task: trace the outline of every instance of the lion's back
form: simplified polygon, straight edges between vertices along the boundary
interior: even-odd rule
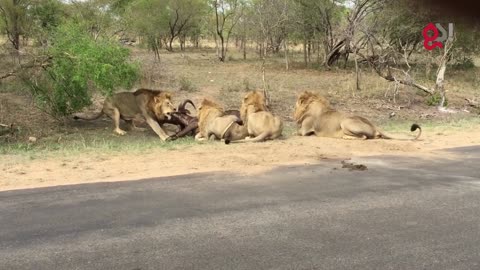
[[[142,97],[136,96],[135,96],[133,92],[120,92],[115,94],[107,100],[111,103],[111,104],[119,110],[121,115],[124,117],[134,117],[139,114],[141,113],[138,100],[138,99]]]

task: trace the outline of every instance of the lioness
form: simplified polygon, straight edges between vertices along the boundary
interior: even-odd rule
[[[104,101],[103,108],[99,113],[93,116],[89,117],[79,115],[75,115],[73,119],[93,120],[97,119],[104,114],[114,120],[115,127],[114,132],[120,135],[124,135],[126,132],[120,128],[120,119],[122,119],[130,125],[131,129],[140,129],[135,126],[133,120],[140,116],[145,119],[148,124],[164,142],[170,138],[160,126],[158,123],[165,119],[169,119],[171,113],[175,112],[175,108],[171,101],[171,93],[163,91],[146,89],[139,89],[134,92],[120,92],[109,97]]]
[[[199,131],[195,137],[196,140],[215,139],[219,139],[219,140],[227,138],[225,142],[227,144],[232,141],[243,139],[247,136],[246,126],[241,125],[244,123],[235,115],[226,115],[222,107],[215,103],[207,99],[204,99],[198,111]]]
[[[294,118],[299,127],[297,135],[304,136],[314,135],[324,137],[333,137],[349,139],[351,138],[374,139],[380,138],[387,139],[392,139],[392,137],[386,135],[377,129],[368,119],[358,116],[348,116],[338,111],[331,106],[327,99],[320,95],[306,91],[298,96],[295,109]],[[421,134],[421,127],[414,123],[411,127],[412,132],[419,130],[418,135],[413,139],[415,140],[419,138]]]
[[[242,102],[240,111],[242,120],[247,127],[249,137],[246,138],[247,141],[258,142],[266,140],[279,138],[282,134],[283,128],[283,122],[280,117],[274,115],[270,112],[267,111],[264,95],[258,91],[252,91],[247,93]]]

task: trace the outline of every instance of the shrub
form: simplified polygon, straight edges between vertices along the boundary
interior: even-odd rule
[[[178,88],[182,91],[191,92],[195,92],[199,89],[186,77],[181,77],[179,81],[180,88]]]
[[[429,106],[438,106],[440,103],[442,99],[441,94],[437,92],[427,98],[426,100],[426,104]],[[448,99],[449,98],[445,97],[445,101],[444,105],[445,107],[448,106]]]
[[[64,116],[80,110],[91,104],[92,91],[97,90],[107,96],[112,94],[115,88],[120,87],[130,88],[138,77],[138,66],[129,62],[129,50],[122,47],[112,40],[100,38],[96,40],[80,25],[75,23],[67,23],[58,27],[53,35],[51,45],[48,49],[48,54],[52,59],[50,64],[46,67],[44,72],[26,80],[39,105],[43,107],[54,116]]]

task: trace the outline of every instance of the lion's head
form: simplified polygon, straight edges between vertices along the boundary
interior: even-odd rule
[[[162,91],[153,97],[153,102],[152,109],[157,119],[161,119],[165,118],[169,119],[171,118],[171,114],[176,111],[176,109],[171,100],[172,95],[170,92],[166,92]]]
[[[330,108],[330,104],[326,98],[318,94],[312,92],[306,91],[301,93],[297,99],[294,114],[294,118],[297,123],[301,123],[304,117],[309,111],[315,107],[315,109],[325,110]]]
[[[241,117],[244,122],[246,122],[246,119],[247,115],[253,113],[261,111],[267,111],[267,108],[265,102],[265,98],[263,94],[259,91],[251,91],[246,94],[242,102],[241,108],[240,111]]]
[[[200,132],[206,136],[205,132],[208,122],[212,120],[213,118],[222,116],[224,112],[223,108],[218,104],[210,100],[206,99],[204,99],[201,103],[201,104],[198,110],[198,120],[199,128]]]

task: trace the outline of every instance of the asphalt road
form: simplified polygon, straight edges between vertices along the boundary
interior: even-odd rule
[[[316,166],[282,167],[256,178],[230,174],[202,174],[127,182],[93,184],[4,192],[0,192],[0,269],[10,270],[17,269],[125,269],[129,270],[162,269],[422,269],[480,269],[480,147],[451,150],[463,155],[463,160],[447,160],[440,155],[435,159],[377,157],[353,160],[369,167],[364,171],[351,171],[342,168],[339,160],[327,160]]]

